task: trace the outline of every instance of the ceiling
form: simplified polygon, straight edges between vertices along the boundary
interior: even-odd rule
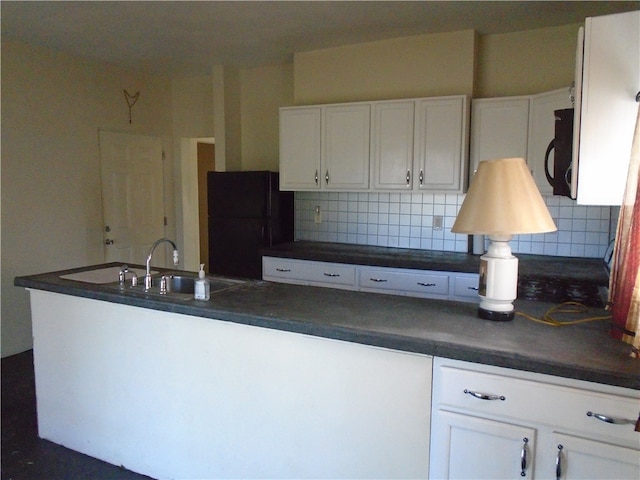
[[[411,35],[474,29],[481,34],[501,33],[584,22],[585,17],[640,9],[640,2],[636,1],[307,1],[124,1],[4,1],[0,2],[2,36],[149,73],[208,73],[213,65],[227,65],[245,67],[292,62],[292,53]]]

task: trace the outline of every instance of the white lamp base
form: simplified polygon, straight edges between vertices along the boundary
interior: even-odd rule
[[[487,252],[481,256],[479,288],[479,294],[481,299],[478,311],[479,318],[497,321],[508,321],[513,319],[514,315],[513,302],[517,296],[518,259],[511,254],[511,250],[508,243],[512,235],[489,235],[490,242]]]

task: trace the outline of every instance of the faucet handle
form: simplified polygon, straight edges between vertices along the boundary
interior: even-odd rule
[[[174,249],[173,252],[173,262],[176,267],[179,263],[179,253],[177,249]]]
[[[120,270],[118,276],[118,281],[120,286],[124,286],[126,279],[126,275],[124,274],[129,271],[127,265],[123,265]]]
[[[167,277],[164,275],[162,275],[160,282],[160,288],[159,286],[160,294],[162,295],[167,294]]]

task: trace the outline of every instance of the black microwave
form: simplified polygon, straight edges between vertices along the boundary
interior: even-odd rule
[[[545,155],[545,173],[546,177],[553,189],[553,194],[571,197],[571,189],[573,142],[574,108],[554,111],[555,121],[555,134],[553,139],[547,148]],[[551,159],[550,156],[553,151],[553,174],[551,174],[549,164]]]

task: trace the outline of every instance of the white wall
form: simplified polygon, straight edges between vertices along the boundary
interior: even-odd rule
[[[2,251],[1,255],[2,271],[1,285],[2,357],[31,348],[31,327],[27,292],[13,285],[13,277],[103,262],[102,218],[98,129],[162,136],[169,159],[165,162],[167,215],[169,220],[168,234],[175,236],[175,219],[173,204],[171,87],[167,78],[145,75],[30,46],[2,38],[2,103],[1,107],[2,153]],[[132,94],[140,90],[140,97],[132,111],[133,124],[129,124],[128,109],[122,89]]]

